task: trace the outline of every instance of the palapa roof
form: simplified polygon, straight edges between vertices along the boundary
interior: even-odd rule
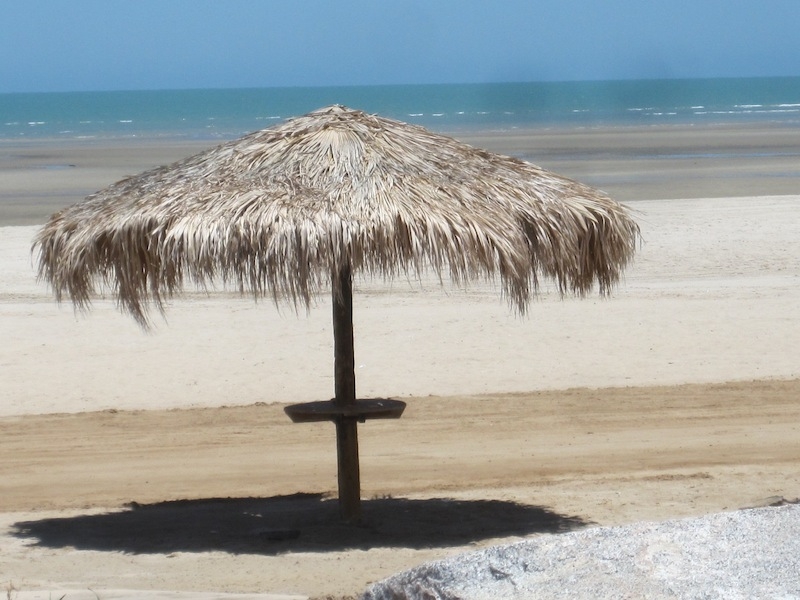
[[[39,253],[39,275],[50,282],[59,301],[65,292],[79,308],[87,306],[98,280],[111,285],[122,307],[146,324],[148,303],[158,306],[188,280],[203,284],[218,277],[258,296],[267,295],[308,306],[317,293],[331,282],[331,274],[350,264],[354,273],[385,277],[429,268],[458,284],[474,278],[499,277],[505,296],[523,312],[541,277],[553,278],[561,292],[587,293],[596,283],[601,293],[609,291],[634,253],[640,231],[625,209],[603,193],[520,160],[493,154],[418,127],[334,105],[221,145],[187,159],[121,181],[52,216],[33,242]]]

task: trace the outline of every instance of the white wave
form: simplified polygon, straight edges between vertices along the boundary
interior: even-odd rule
[[[132,120],[119,120],[119,123],[131,123],[134,121]]]
[[[764,106],[761,104],[742,104],[740,105],[733,105],[737,108],[742,108],[746,109],[751,108],[760,108]]]
[[[703,109],[706,107],[702,105],[697,105],[699,106],[692,106],[691,109],[696,110]]]
[[[788,103],[786,104],[780,104],[776,105],[777,107],[782,108],[800,108],[800,103]]]
[[[759,110],[748,109],[746,110],[716,110],[711,112],[712,115],[764,115],[779,114],[800,112],[800,105],[796,108],[766,108]]]
[[[411,117],[420,117],[424,115],[424,113],[409,113],[408,116]]]
[[[432,116],[435,117],[440,117],[444,116],[445,113],[432,113]]]
[[[732,110],[726,110],[708,111],[700,113],[694,113],[697,114],[732,115],[766,114],[775,114],[798,113],[800,112],[800,104],[797,108],[775,109],[764,109],[756,110],[752,109]]]
[[[17,126],[21,123],[17,122],[7,122],[3,124],[7,126]]]
[[[797,106],[799,107],[790,109],[789,108],[783,109],[769,109],[765,110],[753,111],[752,112],[760,114],[770,114],[777,113],[775,114],[784,113],[795,113],[800,112],[800,105]]]
[[[30,126],[38,126],[46,124],[46,122],[44,121],[31,121],[27,123]]]

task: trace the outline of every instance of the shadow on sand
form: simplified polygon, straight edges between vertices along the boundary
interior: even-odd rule
[[[338,502],[318,494],[296,494],[266,498],[243,498],[170,501],[147,505],[132,503],[125,511],[21,522],[13,525],[13,534],[20,538],[35,538],[34,545],[53,548],[70,547],[81,550],[116,551],[132,553],[157,553],[219,551],[270,555],[288,552],[318,552],[381,547],[425,548],[453,546],[493,538],[568,531],[589,524],[577,517],[563,516],[540,507],[495,500],[478,500],[379,498],[362,501],[362,524],[354,526],[343,525],[338,516]]]

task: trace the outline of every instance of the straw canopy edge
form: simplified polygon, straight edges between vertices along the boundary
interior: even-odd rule
[[[522,313],[544,277],[553,279],[562,293],[585,294],[597,285],[601,294],[609,291],[632,258],[640,231],[626,209],[603,193],[520,160],[490,153],[425,129],[334,105],[221,145],[177,163],[125,179],[52,216],[34,240],[41,277],[50,283],[58,300],[66,294],[78,307],[87,308],[100,280],[111,287],[122,308],[146,325],[150,303],[159,308],[188,281],[203,285],[218,278],[258,297],[267,295],[305,307],[340,269],[386,278],[429,268],[458,284],[477,278],[499,277],[505,296]]]

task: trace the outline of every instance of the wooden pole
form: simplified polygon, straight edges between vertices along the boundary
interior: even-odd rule
[[[335,401],[337,405],[344,406],[354,405],[356,401],[352,305],[352,273],[349,265],[332,274],[332,289],[334,348]],[[336,421],[339,501],[341,517],[347,522],[356,523],[360,518],[360,476],[357,433],[357,419],[350,417],[339,417]]]

